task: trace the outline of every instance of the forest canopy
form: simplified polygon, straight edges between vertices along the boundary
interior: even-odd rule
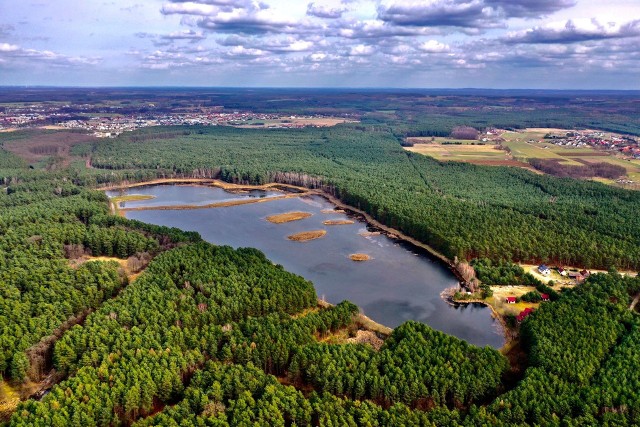
[[[630,307],[640,291],[640,277],[617,274],[614,268],[638,270],[640,264],[640,194],[595,183],[535,174],[521,169],[443,162],[403,151],[399,143],[406,135],[448,135],[457,125],[480,129],[492,126],[553,125],[560,122],[639,132],[637,121],[579,114],[568,108],[523,113],[506,109],[494,114],[466,109],[453,115],[419,114],[408,108],[377,111],[388,106],[373,98],[360,123],[320,129],[244,129],[190,126],[144,129],[112,139],[73,147],[68,165],[57,160],[31,165],[0,147],[0,395],[50,381],[46,395],[27,393],[6,420],[7,425],[98,426],[361,426],[567,426],[640,424],[640,319]],[[102,185],[181,177],[218,179],[238,183],[288,183],[318,189],[437,249],[448,258],[468,261],[483,284],[537,286],[523,298],[536,302],[541,291],[552,296],[519,324],[521,361],[517,367],[498,350],[474,346],[413,320],[394,329],[379,348],[347,341],[363,328],[356,305],[346,301],[334,306],[319,305],[313,284],[271,262],[258,249],[217,246],[203,241],[197,233],[155,226],[113,215],[106,195],[94,189]],[[556,292],[523,271],[518,261],[610,269],[609,274],[595,274],[571,289]],[[449,107],[453,101],[446,94],[429,100]],[[323,95],[316,108],[335,111]],[[21,134],[0,135],[0,141],[19,141]],[[279,108],[259,97],[254,101],[267,108]],[[230,97],[235,108],[248,101]],[[293,108],[298,101],[287,101],[284,108]],[[357,93],[348,102],[363,102]]]

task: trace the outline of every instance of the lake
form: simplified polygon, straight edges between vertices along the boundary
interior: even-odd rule
[[[505,343],[500,323],[492,318],[490,309],[480,304],[450,306],[439,295],[446,288],[457,285],[458,281],[445,264],[410,244],[376,233],[363,221],[339,212],[331,212],[336,206],[320,196],[307,196],[236,206],[187,210],[143,210],[126,212],[126,217],[150,223],[199,232],[205,240],[215,244],[236,247],[255,247],[264,252],[270,260],[313,282],[318,296],[331,303],[348,300],[358,305],[363,313],[377,322],[393,328],[408,320],[420,321],[436,329],[463,339],[476,345],[499,348]],[[190,185],[154,185],[119,191],[108,191],[107,195],[130,194],[153,195],[155,199],[126,202],[125,207],[153,207],[177,205],[204,205],[216,202],[253,198],[274,197],[283,193],[276,191],[252,191],[248,193],[231,193],[219,188]],[[267,216],[290,211],[301,211],[311,213],[312,217],[281,224],[274,224],[266,221]],[[289,241],[286,236],[300,232],[323,229],[328,233],[322,238],[306,242]],[[364,253],[371,257],[370,261],[354,262],[348,256],[354,253]],[[323,225],[324,220],[355,220],[349,225]]]

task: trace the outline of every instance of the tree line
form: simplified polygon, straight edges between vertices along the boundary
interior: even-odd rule
[[[495,261],[543,262],[597,268],[637,269],[640,265],[640,220],[634,213],[640,206],[640,195],[636,192],[609,187],[602,184],[537,175],[518,168],[492,167],[450,162],[440,162],[428,157],[404,151],[389,131],[372,131],[373,127],[345,125],[328,129],[272,130],[209,128],[173,139],[133,142],[126,137],[97,144],[92,155],[95,169],[80,178],[88,185],[108,178],[113,181],[142,179],[150,177],[218,177],[230,182],[259,184],[270,182],[300,184],[322,189],[349,204],[365,211],[383,223],[431,245],[451,259],[489,258]],[[147,135],[164,130],[146,130]]]

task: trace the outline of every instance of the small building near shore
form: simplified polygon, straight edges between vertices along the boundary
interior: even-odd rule
[[[508,296],[507,298],[506,296],[505,302],[508,304],[512,304],[516,303],[517,298],[515,297],[517,296]]]
[[[534,309],[532,308],[525,308],[524,310],[520,312],[516,318],[517,322],[519,323],[521,322],[532,313],[534,312]]]

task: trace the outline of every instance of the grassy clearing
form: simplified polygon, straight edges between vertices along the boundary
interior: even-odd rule
[[[608,154],[590,147],[569,147],[556,145],[543,138],[547,133],[564,133],[572,131],[568,129],[531,128],[521,132],[517,132],[509,131],[505,132],[500,136],[506,141],[502,144],[511,148],[514,157],[523,159],[538,158],[557,158],[560,160],[565,160],[569,165],[572,161],[570,157],[610,156]]]
[[[122,207],[121,204],[122,202],[133,201],[138,201],[154,199],[156,197],[152,195],[140,195],[132,194],[134,195],[129,195],[117,196],[111,197],[110,200],[114,205],[116,209],[120,209]]]
[[[132,194],[134,195],[115,196],[110,199],[115,202],[131,201],[146,200],[153,199],[157,196],[149,195],[140,195]]]
[[[326,220],[322,222],[324,223],[322,224],[331,226],[335,225],[343,225],[354,224],[354,221],[352,220]]]
[[[486,160],[510,160],[509,154],[504,151],[499,149],[497,145],[453,145],[431,144],[426,144],[422,145],[415,145],[412,147],[405,147],[409,151],[430,156],[443,161],[463,161]]]
[[[20,387],[15,387],[11,385],[5,381],[0,381],[0,421],[8,419],[15,410],[17,406],[20,401]]]
[[[535,290],[535,287],[521,286],[492,286],[493,296],[486,299],[486,302],[491,305],[500,316],[513,315],[517,315],[526,308],[537,308],[541,303],[536,303],[520,302],[512,304],[506,303],[506,298],[510,296],[520,297],[529,292]]]
[[[581,151],[584,152],[584,150],[578,149],[575,151],[571,149],[558,147],[552,144],[535,142],[531,143],[526,140],[516,139],[506,139],[503,145],[509,148],[513,157],[518,160],[526,162],[527,161],[534,158],[547,159],[556,159],[564,164],[571,165],[580,165],[582,164],[568,157],[573,153]],[[564,155],[559,153],[565,152],[567,153]]]
[[[125,273],[128,279],[129,283],[133,282],[142,272],[142,271],[134,273],[127,259],[122,259],[114,257],[84,255],[78,259],[70,260],[70,264],[73,268],[77,268],[82,264],[86,262],[94,262],[98,261],[105,262],[113,261],[117,262]]]
[[[358,344],[367,345],[378,351],[384,343],[384,341],[393,331],[393,329],[375,322],[360,312],[353,319],[352,323],[348,326],[322,336],[315,334],[315,340],[321,343],[341,345],[339,344]],[[331,304],[319,299],[316,307],[306,309],[300,313],[292,316],[294,318],[301,318],[333,306]]]
[[[290,316],[294,319],[297,319],[305,317],[310,314],[318,313],[322,307],[323,306],[319,305],[318,306],[307,308],[299,312],[292,315]]]
[[[348,338],[345,342],[350,343],[368,345],[372,347],[373,349],[378,350],[381,348],[384,343],[382,339],[378,337],[376,333],[368,330],[358,330],[355,337]]]
[[[312,216],[312,214],[307,212],[286,212],[288,213],[277,214],[269,216],[265,219],[270,222],[275,224],[279,224],[294,221],[301,220]]]
[[[6,381],[2,380],[0,383],[0,425],[3,425],[3,421],[7,421],[15,411],[21,400],[26,400],[28,397],[41,390],[43,384],[28,380],[23,383],[15,383],[12,381]]]
[[[367,261],[371,259],[372,258],[368,255],[363,253],[356,253],[349,255],[349,258],[354,261],[358,262]]]
[[[311,231],[302,232],[290,235],[287,238],[292,241],[301,242],[306,242],[312,240],[318,239],[323,237],[327,234],[326,230],[315,230]]]

